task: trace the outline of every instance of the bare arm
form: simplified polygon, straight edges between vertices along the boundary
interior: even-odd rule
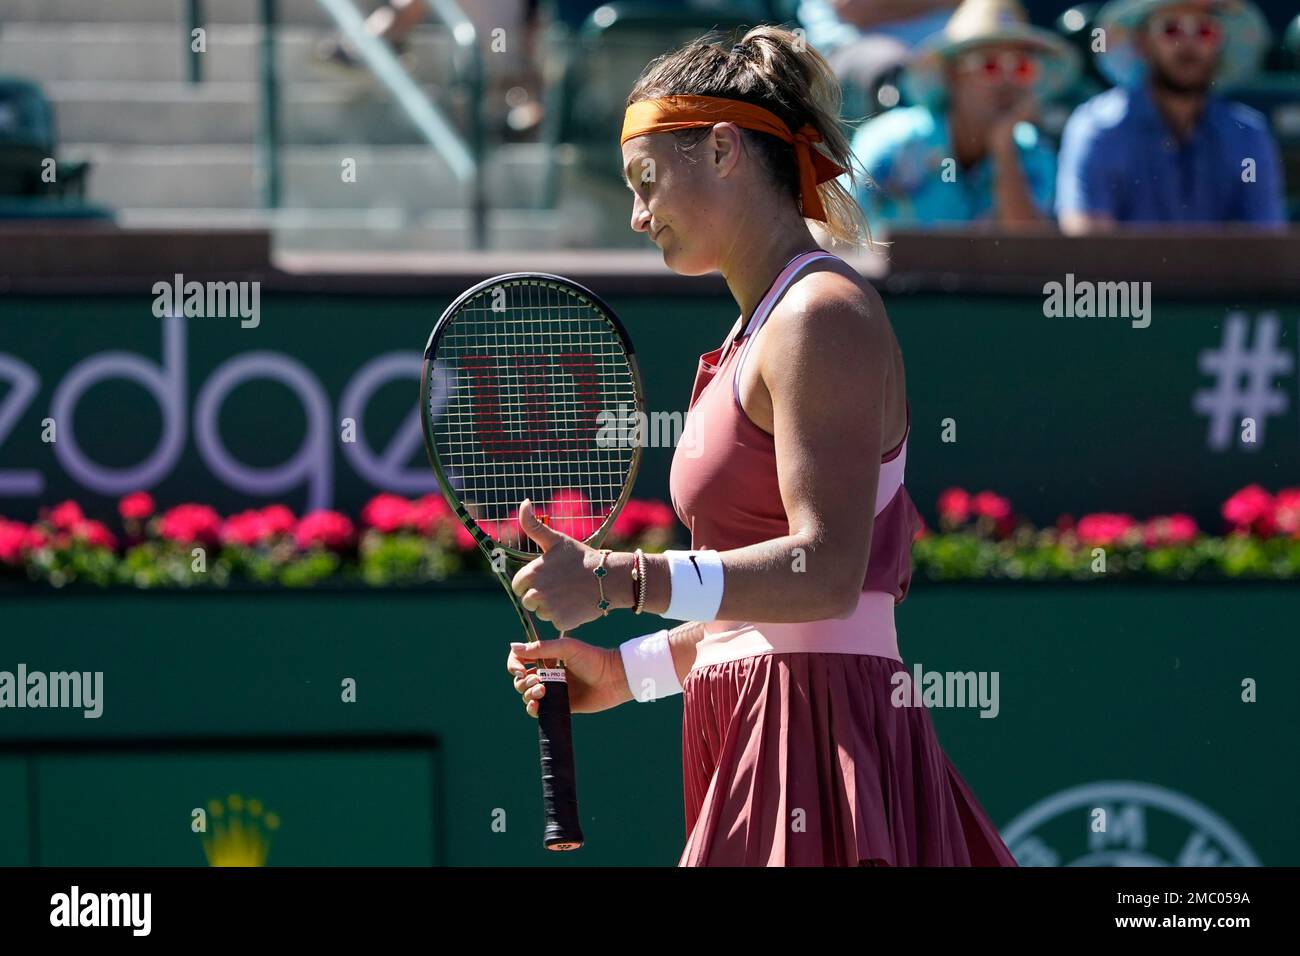
[[[1107,215],[1087,213],[1079,211],[1064,211],[1059,216],[1059,226],[1064,234],[1070,236],[1081,236],[1105,234],[1115,231],[1115,221]]]
[[[1014,137],[1017,124],[1023,121],[1032,121],[1037,115],[1037,106],[1032,98],[1026,97],[1020,104],[990,126],[988,147],[993,169],[995,209],[999,223],[1014,229],[1017,225],[1050,221],[1038,207],[1020,158],[1020,152]]]
[[[768,320],[763,333],[759,374],[771,398],[779,486],[790,530],[787,535],[720,554],[726,576],[719,620],[783,623],[816,620],[848,614],[857,604],[869,557],[882,444],[885,388],[893,356],[893,342],[879,298],[864,292],[847,277],[825,271],[793,290]],[[667,559],[660,555],[647,555],[647,610],[660,614],[667,609],[671,593]],[[701,629],[671,636],[673,645],[700,639]],[[612,568],[628,563],[631,556],[615,554],[608,559]],[[631,601],[630,583],[614,602],[627,607]]]
[[[1008,151],[1000,150],[992,154],[995,204],[998,221],[1002,224],[1013,228],[1020,224],[1045,222],[1048,218],[1040,212],[1034,200],[1015,147]]]

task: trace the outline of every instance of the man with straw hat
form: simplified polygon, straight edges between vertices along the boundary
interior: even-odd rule
[[[1063,90],[1077,75],[1079,63],[1075,52],[1055,34],[1031,26],[1017,0],[964,0],[942,31],[923,43],[903,74],[901,85],[912,106],[896,109],[863,124],[853,139],[854,156],[874,182],[858,190],[857,198],[870,220],[896,224],[930,224],[990,221],[1011,226],[1051,219],[1055,158],[1031,123],[1040,104]]]
[[[1251,76],[1269,42],[1268,26],[1259,11],[1245,0],[1112,0],[1098,15],[1098,66],[1116,86],[1081,105],[1072,115],[1063,133],[1057,188],[1057,211],[1062,230],[1078,235],[1108,231],[1123,223],[1242,223],[1273,228],[1285,222],[1281,165],[1278,150],[1261,113],[1224,98],[1219,91]]]

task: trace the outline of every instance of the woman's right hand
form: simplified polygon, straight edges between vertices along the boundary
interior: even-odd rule
[[[618,648],[607,649],[594,646],[570,637],[531,643],[512,643],[506,667],[512,677],[515,690],[521,694],[527,714],[537,718],[539,702],[545,693],[545,686],[535,672],[542,660],[551,661],[562,659],[565,665],[570,705],[572,713],[594,713],[609,709],[633,699],[628,687],[621,654]]]

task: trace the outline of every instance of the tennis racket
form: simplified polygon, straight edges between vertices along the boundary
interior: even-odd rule
[[[510,587],[515,572],[541,554],[540,548],[518,529],[517,510],[525,498],[532,499],[543,523],[598,548],[630,494],[640,460],[641,437],[623,426],[643,420],[644,395],[632,344],[617,317],[593,292],[565,278],[537,273],[518,273],[489,278],[461,294],[441,316],[428,339],[421,383],[421,409],[426,449],[446,500],[485,554],[513,603],[529,643],[538,640],[536,623]],[[545,820],[544,845],[551,850],[576,850],[584,840],[579,820],[568,692],[563,663],[544,661],[537,671],[547,690],[539,705],[538,723]]]

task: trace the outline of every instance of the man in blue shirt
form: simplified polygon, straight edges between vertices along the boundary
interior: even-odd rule
[[[901,86],[914,106],[889,111],[860,127],[851,143],[856,160],[871,179],[858,185],[857,198],[871,224],[930,225],[996,222],[1009,227],[1050,220],[1055,176],[1055,158],[1032,124],[1039,104],[1067,86],[1077,74],[1078,61],[1072,49],[1052,33],[1031,27],[1016,0],[965,0],[939,35],[924,43],[903,74]]]
[[[1073,235],[1097,234],[1126,223],[1245,223],[1267,228],[1285,224],[1283,178],[1278,149],[1262,115],[1213,91],[1250,76],[1268,42],[1268,27],[1257,9],[1242,0],[1113,0],[1097,17],[1107,45],[1098,66],[1117,86],[1081,105],[1069,119],[1062,138],[1057,185],[1057,212],[1062,230]]]

